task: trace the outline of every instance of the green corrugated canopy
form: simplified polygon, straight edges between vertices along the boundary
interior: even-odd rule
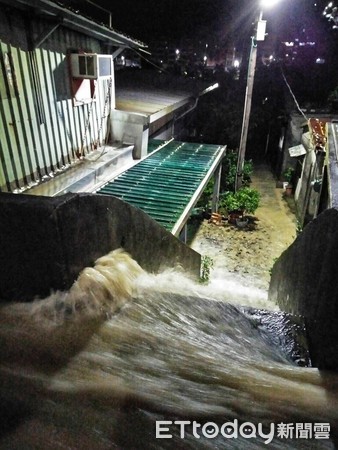
[[[109,182],[97,191],[98,194],[115,196],[142,210],[168,230],[174,232],[178,222],[183,222],[178,228],[184,225],[183,221],[187,214],[187,210],[191,211],[223,156],[225,152],[225,147],[216,145],[191,143],[174,141],[149,140],[148,156],[113,180]]]

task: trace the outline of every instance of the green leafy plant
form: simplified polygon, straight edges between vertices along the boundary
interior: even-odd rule
[[[299,222],[301,221],[297,219],[296,226],[296,235],[298,236],[303,230],[303,226],[301,222]]]
[[[237,169],[238,152],[229,150],[223,160],[222,167],[222,190],[226,192],[227,191],[232,191],[235,189],[235,185]],[[242,182],[243,186],[249,186],[251,182],[251,177],[253,170],[253,163],[251,159],[244,161],[242,177]]]
[[[245,214],[253,214],[259,206],[260,200],[260,196],[259,192],[255,189],[247,187],[243,187],[236,192],[227,192],[221,199],[220,205],[229,213],[237,211],[243,218]]]
[[[236,200],[232,196],[235,186],[238,152],[229,150],[225,157],[222,164],[222,175],[221,188],[222,194],[220,195],[219,210],[222,214],[229,210],[229,206],[231,211],[238,209],[235,204]],[[197,203],[197,208],[201,208],[206,211],[210,209],[213,195],[214,185],[214,178],[209,180],[209,181],[200,198]],[[253,164],[251,159],[244,162],[242,177],[242,185],[247,188],[251,182],[251,175],[253,171]],[[230,202],[234,203],[230,208],[229,204]]]
[[[219,209],[221,213],[226,214],[239,210],[239,204],[237,200],[236,195],[234,192],[227,191],[220,196]]]
[[[283,173],[283,179],[290,184],[291,184],[294,174],[294,169],[290,167],[286,169],[285,170]]]
[[[235,180],[236,179],[237,163],[238,153],[234,151],[229,150],[226,154],[222,162],[222,178],[221,185],[222,191],[230,191],[234,190]]]
[[[201,268],[200,279],[201,283],[205,283],[209,282],[210,278],[211,269],[213,268],[213,261],[211,257],[207,256],[202,256],[201,263]]]
[[[244,216],[244,213],[250,214],[254,214],[254,213],[258,207],[260,202],[260,196],[259,192],[255,189],[247,187],[245,187],[238,190],[235,195],[240,209]]]
[[[247,187],[250,185],[251,181],[251,176],[253,172],[253,164],[252,160],[246,160],[245,162],[244,160],[242,179],[242,184]]]
[[[208,210],[210,206],[213,194],[214,184],[214,178],[211,178],[207,184],[207,185],[198,201],[196,206],[205,210]]]

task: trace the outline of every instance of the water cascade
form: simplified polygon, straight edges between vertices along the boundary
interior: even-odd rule
[[[277,436],[277,424],[292,423],[296,434],[296,424],[330,424],[332,438],[338,415],[338,376],[306,366],[307,350],[294,340],[294,334],[302,335],[301,325],[269,303],[261,292],[248,293],[238,286],[224,284],[217,289],[198,285],[183,274],[169,271],[156,275],[147,273],[124,251],[117,250],[96,261],[95,267],[85,269],[69,291],[53,293],[49,298],[28,303],[2,304],[0,317],[1,385],[0,419],[1,433],[0,448],[45,449],[120,449],[219,448],[246,449],[275,448],[334,448],[331,439],[312,439],[304,434],[309,426],[291,440]],[[269,435],[272,423],[275,427],[273,436]],[[214,432],[208,437],[207,425]],[[163,437],[156,438],[156,432]]]

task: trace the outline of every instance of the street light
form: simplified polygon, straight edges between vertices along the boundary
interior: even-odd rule
[[[279,0],[261,0],[261,3],[260,1],[261,8],[267,8],[272,7],[276,4],[277,4]]]
[[[266,22],[263,18],[263,8],[271,7],[280,0],[261,0],[260,4],[261,8],[256,25],[256,35],[251,37],[251,45],[248,69],[246,90],[245,95],[243,118],[238,156],[235,186],[235,190],[238,190],[241,186],[241,179],[243,171],[249,124],[251,109],[252,96],[257,56],[257,42],[265,40]]]

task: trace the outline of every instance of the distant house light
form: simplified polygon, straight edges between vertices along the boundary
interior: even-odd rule
[[[290,47],[294,46],[294,42],[285,42],[285,46]]]
[[[325,64],[325,59],[323,58],[317,58],[316,60],[316,64]]]

